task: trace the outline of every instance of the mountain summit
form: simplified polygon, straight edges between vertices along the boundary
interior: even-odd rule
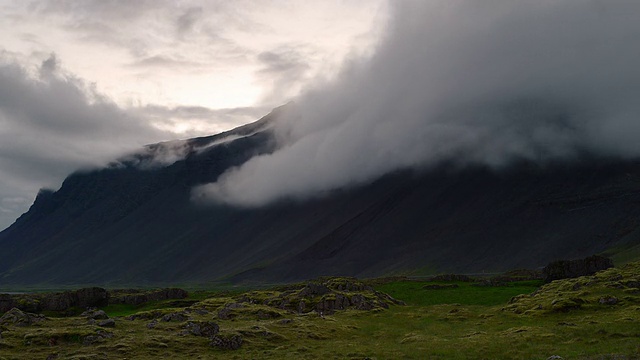
[[[364,277],[394,274],[450,272],[491,272],[523,267],[538,268],[553,260],[574,258],[605,252],[615,255],[625,249],[640,249],[640,161],[586,160],[540,165],[523,162],[498,171],[484,166],[459,167],[442,164],[425,169],[393,172],[364,185],[336,190],[309,200],[284,200],[257,208],[236,207],[222,203],[203,203],[193,198],[193,187],[216,181],[229,168],[243,164],[255,155],[273,152],[277,145],[271,126],[277,110],[258,121],[214,136],[150,145],[138,153],[118,160],[107,167],[71,174],[58,191],[41,191],[31,208],[0,235],[0,286],[53,286],[90,284],[123,285],[202,284],[213,281],[253,281],[284,282],[324,275],[348,275]]]

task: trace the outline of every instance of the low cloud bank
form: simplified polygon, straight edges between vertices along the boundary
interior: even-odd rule
[[[640,155],[640,69],[637,65],[640,53],[640,3],[625,1],[497,1],[447,0],[443,1],[392,2],[393,13],[384,39],[371,59],[349,63],[335,81],[319,84],[305,92],[279,119],[276,128],[280,149],[272,154],[258,156],[222,175],[217,182],[194,189],[194,197],[241,206],[258,206],[283,198],[309,198],[334,189],[368,182],[384,174],[398,169],[427,166],[445,160],[466,164],[479,162],[499,168],[521,158],[543,162],[558,159],[570,159],[586,152],[606,156],[633,157]]]

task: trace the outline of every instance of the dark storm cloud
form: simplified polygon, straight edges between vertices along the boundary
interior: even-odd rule
[[[44,61],[36,72],[31,72],[3,53],[0,57],[0,169],[0,205],[3,209],[0,214],[0,229],[6,225],[20,214],[11,211],[23,211],[25,202],[7,201],[7,199],[31,199],[41,186],[57,187],[67,174],[81,167],[101,165],[121,154],[147,143],[170,138],[170,134],[157,129],[124,111],[85,82],[61,70],[57,59],[53,55]]]
[[[255,206],[283,197],[305,198],[335,188],[363,183],[395,169],[427,166],[446,159],[460,163],[485,163],[499,168],[517,159],[527,159],[543,163],[553,159],[570,159],[585,152],[610,156],[633,157],[640,155],[640,68],[636,65],[640,57],[640,3],[629,1],[447,1],[392,1],[393,14],[386,37],[370,60],[348,64],[336,81],[317,85],[303,94],[280,120],[277,128],[282,149],[272,154],[256,157],[245,164],[224,174],[217,183],[195,189],[195,195],[245,206]]]

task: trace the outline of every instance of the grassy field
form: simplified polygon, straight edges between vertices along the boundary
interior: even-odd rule
[[[478,305],[490,306],[504,304],[510,300],[513,296],[530,293],[534,291],[542,285],[542,281],[535,280],[531,281],[522,281],[505,284],[505,286],[479,286],[475,283],[463,282],[447,282],[450,284],[457,284],[458,288],[449,289],[427,290],[423,289],[424,286],[432,284],[442,284],[439,283],[412,281],[401,281],[380,285],[376,287],[379,291],[385,292],[398,299],[401,299],[410,305],[423,306],[447,304]]]
[[[393,305],[386,309],[336,311],[332,315],[310,312],[301,314],[256,302],[247,302],[235,311],[233,318],[221,318],[218,311],[239,300],[240,294],[205,292],[191,295],[199,302],[187,308],[190,321],[212,321],[218,324],[222,337],[241,336],[244,342],[238,350],[224,350],[211,346],[208,338],[185,333],[185,321],[156,321],[161,315],[184,311],[183,307],[173,308],[170,301],[153,303],[138,307],[110,306],[104,310],[116,320],[116,327],[103,329],[81,317],[50,318],[34,325],[22,327],[4,324],[0,341],[0,359],[44,359],[48,356],[59,359],[146,359],[169,358],[202,359],[533,359],[546,359],[553,355],[568,359],[640,359],[640,264],[633,263],[619,269],[611,269],[590,277],[557,281],[546,285],[533,281],[512,283],[502,287],[481,287],[466,283],[457,283],[457,288],[430,290],[423,287],[432,283],[412,281],[396,281],[379,285],[375,288],[405,301],[407,305]],[[279,293],[259,290],[249,297],[267,299]],[[86,345],[86,337],[107,331],[108,336]],[[124,319],[129,314],[137,314],[135,320]]]

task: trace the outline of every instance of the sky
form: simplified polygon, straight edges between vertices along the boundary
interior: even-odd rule
[[[57,189],[67,175],[78,169],[100,165],[149,143],[214,134],[256,120],[277,106],[287,103],[312,84],[326,81],[338,75],[344,64],[370,57],[385,32],[388,19],[388,4],[382,0],[255,1],[75,0],[44,1],[0,0],[0,229],[7,227],[30,206],[40,188]]]
[[[523,159],[541,164],[579,159],[587,155],[611,158],[636,158],[640,156],[640,2],[629,0],[466,0],[200,1],[123,1],[89,0],[37,2],[0,0],[0,228],[27,209],[40,187],[57,188],[66,175],[79,168],[97,166],[148,143],[212,134],[258,119],[274,107],[289,103],[272,125],[278,147],[273,153],[255,156],[241,166],[228,169],[216,182],[196,187],[192,192],[194,200],[252,208],[284,199],[302,200],[319,196],[336,189],[365,184],[391,171],[414,168],[425,169],[445,161],[460,166],[479,163],[499,170]]]

